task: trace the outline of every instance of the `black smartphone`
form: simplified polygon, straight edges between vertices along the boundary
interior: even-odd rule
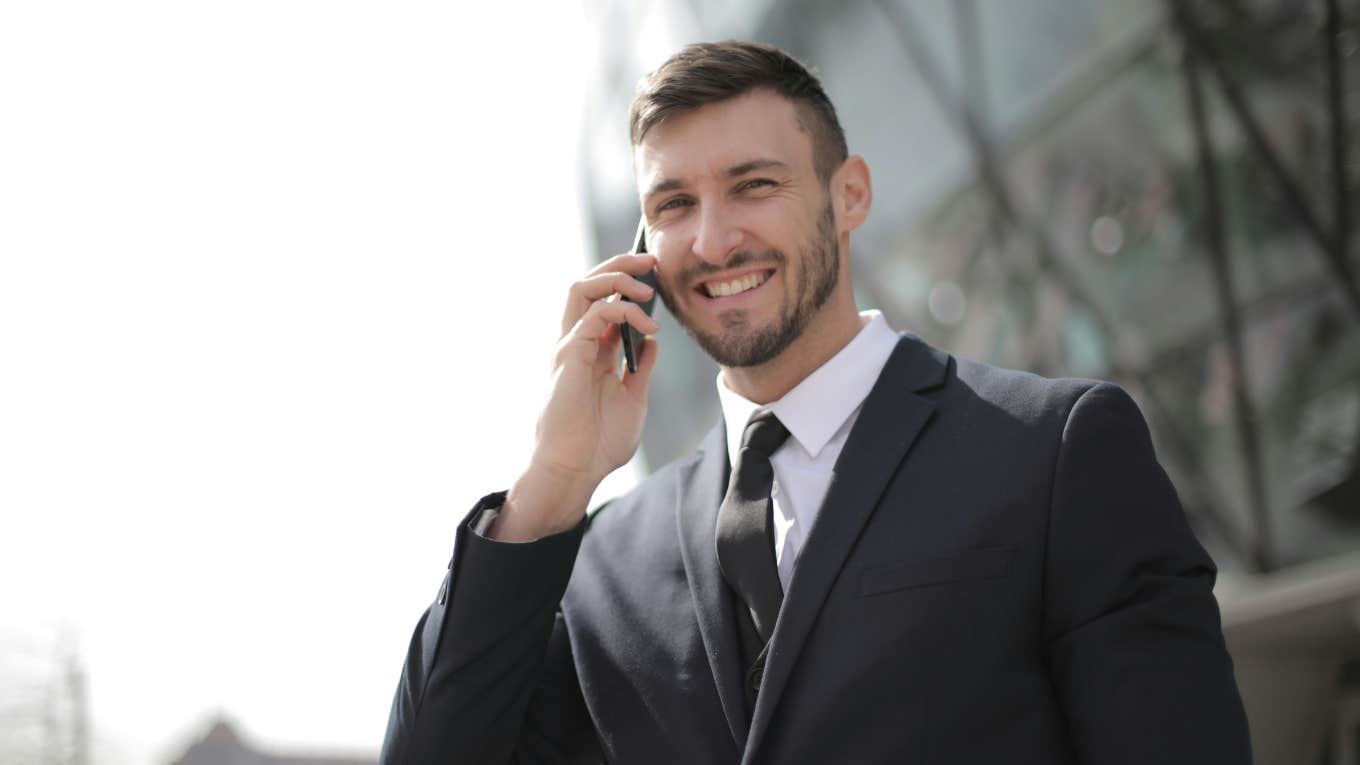
[[[621,333],[624,358],[628,372],[633,373],[637,372],[636,359],[636,346],[641,340],[643,335],[626,322],[622,327]],[[656,274],[654,269],[636,278],[654,289],[652,297],[639,303],[644,312],[651,316],[655,301],[655,290],[657,286]],[[639,222],[631,254],[647,253],[645,237],[645,216]],[[622,296],[621,299],[631,302],[638,302]]]

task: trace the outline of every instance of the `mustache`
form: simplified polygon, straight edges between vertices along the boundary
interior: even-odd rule
[[[780,251],[772,249],[761,253],[755,253],[748,251],[742,251],[735,253],[720,265],[702,262],[687,267],[679,273],[679,283],[688,283],[722,271],[756,265],[767,264],[774,266],[782,266],[787,260],[786,256]]]

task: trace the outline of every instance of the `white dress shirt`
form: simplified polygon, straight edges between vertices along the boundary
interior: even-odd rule
[[[864,402],[883,369],[899,338],[877,310],[861,313],[870,320],[844,348],[778,400],[761,407],[730,390],[719,375],[717,387],[725,423],[729,464],[735,464],[747,422],[757,412],[771,410],[790,432],[790,438],[771,456],[774,478],[772,491],[775,553],[781,585],[787,590],[797,558],[827,493],[835,465]]]

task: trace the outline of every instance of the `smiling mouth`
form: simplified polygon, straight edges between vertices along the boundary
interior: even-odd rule
[[[697,288],[700,293],[710,298],[716,298],[733,296],[754,289],[762,284],[773,274],[773,270],[750,273],[729,281],[713,281],[705,282]]]

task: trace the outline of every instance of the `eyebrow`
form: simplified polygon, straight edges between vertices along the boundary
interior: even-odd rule
[[[735,178],[759,170],[770,168],[778,168],[783,169],[788,168],[786,164],[777,160],[769,159],[755,159],[732,166],[725,172],[729,178]]]
[[[727,177],[734,178],[742,176],[758,170],[773,168],[787,169],[788,165],[781,161],[770,159],[753,159],[729,167],[725,172]],[[677,178],[669,178],[660,181],[651,187],[644,195],[644,199],[649,199],[658,194],[682,188],[685,186],[685,182]]]

